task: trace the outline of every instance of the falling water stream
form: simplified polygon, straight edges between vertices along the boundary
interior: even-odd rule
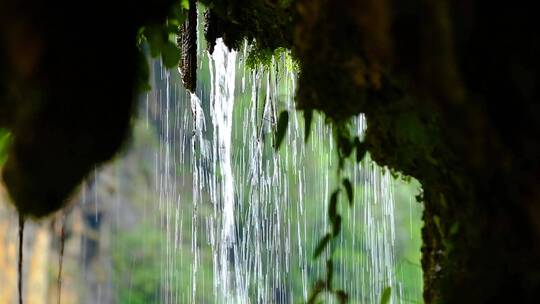
[[[289,54],[285,52],[273,57],[270,67],[245,68],[246,53],[229,50],[219,38],[213,54],[201,54],[199,75],[209,74],[209,81],[199,81],[197,93],[188,94],[157,61],[154,65],[154,94],[157,98],[158,112],[163,118],[160,128],[165,135],[155,159],[155,178],[160,199],[160,222],[170,241],[164,244],[162,272],[165,287],[161,296],[162,303],[201,303],[208,301],[219,303],[292,303],[307,298],[314,281],[324,276],[327,253],[318,260],[311,259],[316,241],[323,236],[328,226],[326,216],[327,202],[331,192],[339,185],[336,176],[337,158],[330,125],[326,124],[322,116],[315,117],[310,140],[305,144],[303,115],[295,110],[294,96],[297,74],[291,67]],[[347,291],[354,302],[377,304],[385,287],[392,287],[391,303],[401,303],[405,295],[396,271],[393,179],[388,172],[367,158],[359,164],[348,163],[345,172],[355,187],[354,207],[350,208],[344,203],[339,209],[345,219],[341,234],[331,246],[337,273],[334,284]],[[273,139],[278,113],[285,109],[292,113],[286,138],[279,152],[274,152]],[[179,238],[185,229],[191,229],[190,255],[177,255],[187,243]],[[365,118],[361,115],[353,120],[354,131],[362,137],[366,127]],[[191,173],[191,195],[181,190],[186,171]],[[187,280],[180,279],[179,270],[191,272]],[[202,263],[212,263],[211,271],[201,271]],[[348,253],[359,248],[363,254],[351,257]],[[211,281],[213,295],[201,294],[200,290],[208,291]],[[328,304],[335,300],[329,294],[324,296]],[[205,260],[208,249],[211,253],[211,261]],[[187,295],[184,284],[189,284],[191,292]],[[187,221],[184,212],[192,212]],[[365,235],[354,235],[358,231],[364,231]]]

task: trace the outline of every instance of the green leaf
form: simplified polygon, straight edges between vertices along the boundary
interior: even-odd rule
[[[319,294],[323,291],[325,287],[325,283],[321,280],[318,280],[315,284],[314,288],[311,292],[307,302],[309,304],[314,304]]]
[[[307,143],[311,132],[311,128],[313,115],[313,110],[304,110],[305,131],[305,142]]]
[[[353,194],[353,188],[351,183],[349,179],[348,178],[344,178],[346,179],[343,179],[343,185],[346,191],[349,202],[349,204],[352,208],[354,199]]]
[[[345,136],[339,135],[338,138],[338,146],[343,157],[347,158],[352,153],[353,147],[349,138]]]
[[[440,235],[440,236],[444,237],[445,235],[442,228],[440,220],[440,217],[436,215],[435,215],[431,218],[433,218],[433,221]]]
[[[332,222],[333,234],[334,238],[335,237],[340,234],[341,228],[342,219],[340,215],[337,215]]]
[[[168,68],[172,68],[177,66],[179,62],[181,57],[181,53],[179,49],[178,49],[176,45],[169,41],[166,41],[168,42],[164,44],[162,51],[162,57],[164,65]]]
[[[187,13],[189,9],[189,1],[187,0],[183,0],[180,2],[176,2],[171,6],[171,10],[167,19],[167,22],[173,24],[177,25],[181,25],[185,20],[187,16]]]
[[[10,136],[10,132],[8,130],[0,128],[0,151],[4,149],[6,149],[5,148]]]
[[[150,50],[151,57],[157,57],[160,53],[164,45],[165,41],[168,41],[167,35],[163,29],[163,27],[158,25],[152,25],[144,28],[144,37],[146,37]]]
[[[326,280],[327,288],[330,289],[331,289],[333,278],[334,271],[333,264],[331,259],[328,259],[326,264],[327,270],[327,276]]]
[[[328,214],[331,221],[333,222],[337,215],[337,205],[339,192],[339,188],[332,193],[329,204]]]
[[[356,158],[357,162],[361,162],[365,156],[367,151],[367,148],[365,143],[360,141],[361,140],[357,137],[355,138],[356,154]]]
[[[8,147],[11,140],[11,135],[9,131],[0,128],[0,166],[1,168],[7,159],[8,155]]]
[[[174,34],[176,35],[179,31],[179,26],[174,23],[176,22],[170,22],[164,27],[167,34]],[[171,40],[170,37],[169,40]]]
[[[315,259],[319,257],[323,250],[325,249],[332,237],[330,233],[327,233],[319,242],[314,252],[313,258]]]
[[[453,236],[453,235],[457,234],[457,233],[459,230],[459,222],[454,222],[451,226],[449,232],[449,236]]]
[[[136,77],[136,81],[137,89],[141,92],[143,92],[151,90],[151,87],[149,83],[149,68],[147,60],[142,50],[138,48],[137,49],[136,60],[137,72]]]
[[[391,294],[391,286],[390,288],[389,286],[385,288],[382,293],[381,298],[380,304],[385,304],[389,303],[390,298]]]
[[[334,291],[334,293],[337,298],[339,302],[339,303],[343,304],[347,303],[349,298],[348,295],[345,291],[341,290],[338,290]]]
[[[276,151],[279,150],[279,149],[284,138],[287,130],[289,119],[289,113],[286,111],[282,111],[279,116],[277,125],[277,129],[275,137],[275,147]]]
[[[181,2],[182,8],[183,8],[187,10],[190,8],[189,5],[189,1],[187,0],[182,0]]]

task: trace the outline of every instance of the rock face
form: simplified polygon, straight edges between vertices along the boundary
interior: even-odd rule
[[[46,215],[60,208],[68,196],[90,170],[100,163],[110,159],[120,147],[128,132],[134,97],[134,83],[136,75],[136,31],[141,25],[164,20],[171,1],[93,1],[82,8],[73,2],[55,1],[2,1],[0,8],[0,126],[9,129],[13,136],[8,159],[3,170],[3,178],[10,195],[21,214],[38,217]]]

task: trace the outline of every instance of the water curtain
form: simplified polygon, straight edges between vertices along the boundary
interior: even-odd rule
[[[307,298],[314,281],[324,276],[327,254],[333,254],[337,270],[334,284],[347,291],[352,300],[367,303],[377,303],[385,287],[391,286],[395,291],[390,299],[394,304],[399,302],[400,285],[396,278],[394,204],[391,175],[366,158],[361,164],[348,163],[345,171],[355,190],[354,207],[349,208],[345,202],[339,207],[345,221],[340,236],[318,260],[312,260],[314,246],[327,230],[327,206],[330,193],[340,184],[335,175],[337,160],[331,127],[320,115],[315,117],[310,140],[305,144],[304,121],[301,113],[295,111],[294,97],[297,73],[292,67],[290,55],[286,52],[274,55],[270,65],[252,69],[245,67],[246,49],[239,52],[228,49],[219,38],[213,54],[201,54],[198,90],[192,94],[187,93],[158,62],[154,64],[155,72],[152,96],[156,97],[157,111],[162,118],[160,129],[164,138],[155,157],[155,183],[159,192],[160,224],[169,241],[163,245],[163,303],[201,303],[209,300],[218,303],[290,303]],[[291,113],[287,135],[279,152],[275,152],[273,136],[279,112],[285,110]],[[360,115],[353,120],[354,131],[362,136],[366,126],[364,117]],[[191,230],[189,242],[181,239],[186,228]],[[188,243],[190,247],[188,256],[177,254],[184,251]],[[361,254],[350,256],[348,252],[359,248]],[[190,285],[190,295],[183,291],[186,283]],[[212,264],[211,270],[204,269],[203,263]],[[328,302],[334,301],[330,295],[326,295]],[[191,187],[186,187],[185,182],[192,182]]]

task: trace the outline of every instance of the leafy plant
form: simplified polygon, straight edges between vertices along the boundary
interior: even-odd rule
[[[389,303],[391,295],[391,286],[390,288],[389,286],[385,288],[382,293],[381,298],[380,304],[385,304]]]
[[[289,115],[288,111],[285,110],[280,113],[277,124],[277,129],[275,137],[275,149],[278,151],[284,138],[288,127],[289,119]]]
[[[10,132],[4,129],[0,129],[0,166],[1,168],[7,159],[7,151],[9,143],[11,139],[11,135]]]
[[[346,159],[351,156],[353,151],[356,150],[356,161],[361,162],[367,151],[365,144],[360,141],[359,137],[351,138],[352,136],[347,125],[334,122],[335,132],[335,136],[338,147],[338,156],[339,164],[337,174],[339,178],[342,174],[342,170]],[[338,211],[339,194],[342,188],[338,187],[330,196],[328,208],[328,215],[331,225],[331,232],[327,233],[319,242],[314,253],[314,258],[318,258],[332,240],[340,235],[342,223],[342,218]],[[345,291],[334,289],[332,285],[333,272],[332,253],[330,251],[326,265],[327,269],[327,275],[326,280],[316,283],[312,291],[307,303],[315,303],[318,295],[325,290],[332,293],[342,303],[348,302],[348,295]],[[353,206],[354,198],[353,186],[348,178],[343,178],[341,185],[346,193],[350,208]],[[311,111],[310,114],[304,116],[305,121],[307,131],[311,123]],[[310,132],[306,131],[306,139]]]
[[[178,65],[181,58],[181,53],[176,44],[176,37],[181,26],[185,20],[189,9],[189,4],[188,0],[181,0],[174,3],[168,16],[165,22],[160,24],[154,24],[145,26],[139,29],[137,40],[138,54],[137,60],[138,72],[138,78],[137,82],[139,90],[145,91],[150,90],[149,80],[148,63],[145,54],[145,45],[147,46],[150,56],[153,58],[161,56],[164,65],[168,68],[172,68]]]

